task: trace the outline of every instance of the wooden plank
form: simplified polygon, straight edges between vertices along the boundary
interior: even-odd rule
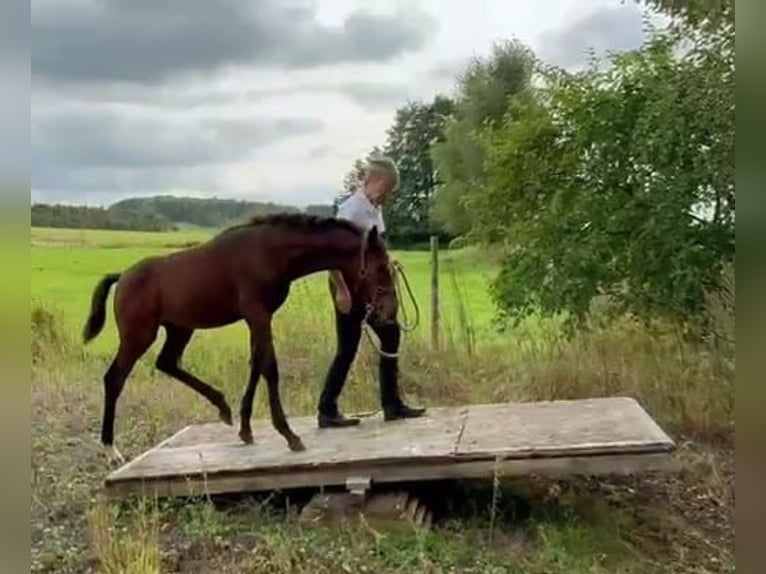
[[[195,427],[192,425],[187,425],[169,437],[162,441],[152,448],[139,455],[131,461],[125,464],[122,468],[129,466],[138,464],[143,460],[154,456],[157,451],[181,439],[181,437],[189,433],[193,433]]]
[[[398,461],[421,457],[433,459],[452,455],[467,412],[466,408],[432,408],[427,417],[385,423],[380,415],[368,418],[363,424],[343,429],[318,429],[314,418],[300,418],[290,422],[293,428],[302,438],[307,449],[301,452],[289,451],[284,440],[266,421],[260,421],[254,428],[256,445],[244,445],[236,434],[236,428],[217,423],[194,426],[167,443],[152,455],[130,462],[110,475],[109,482],[134,478],[148,478],[200,472],[210,473],[255,470],[269,472],[275,469],[297,469],[340,464],[351,465],[367,461]]]
[[[354,467],[353,473],[369,476],[373,484],[399,483],[423,480],[462,479],[490,479],[497,473],[502,477],[532,475],[558,476],[577,475],[625,474],[675,470],[677,464],[670,453],[652,453],[648,454],[613,455],[521,459],[461,461],[456,460],[431,464],[424,462],[415,462],[405,465],[383,465],[367,464]],[[271,474],[252,472],[223,473],[218,475],[170,476],[151,479],[110,482],[107,486],[107,492],[113,497],[125,497],[137,495],[160,496],[195,496],[236,492],[249,492],[311,487],[344,486],[349,470],[321,467],[297,472],[282,472]]]
[[[292,453],[268,421],[254,421],[255,445],[243,445],[236,434],[236,428],[214,423],[186,427],[162,443],[109,475],[105,486],[111,494],[119,496],[141,493],[143,489],[170,495],[267,490],[344,484],[349,477],[369,477],[374,483],[449,478],[476,478],[492,476],[497,464],[502,473],[529,474],[628,472],[665,468],[676,445],[632,398],[601,399],[430,408],[426,417],[385,423],[379,414],[365,418],[359,426],[340,429],[317,429],[314,417],[292,418],[291,424],[307,446],[307,451]]]
[[[549,456],[668,451],[675,447],[673,442],[634,399],[625,397],[482,405],[471,406],[457,452],[460,457],[479,458],[495,456],[516,457]]]

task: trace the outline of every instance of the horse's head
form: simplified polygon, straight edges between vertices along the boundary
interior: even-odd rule
[[[364,303],[368,314],[380,322],[392,322],[396,320],[398,304],[394,278],[394,271],[386,248],[378,232],[377,227],[373,227],[370,231],[364,233],[362,241],[359,274],[360,279],[355,296],[360,298]]]

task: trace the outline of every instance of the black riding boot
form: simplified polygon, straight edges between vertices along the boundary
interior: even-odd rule
[[[405,405],[400,396],[398,382],[399,371],[398,366],[398,358],[381,355],[379,365],[380,397],[384,415],[384,420],[388,421],[405,418],[416,418],[421,416],[426,412],[426,408],[413,408]],[[400,327],[394,323],[384,325],[377,325],[373,327],[380,340],[381,350],[385,353],[397,353],[399,349],[400,335]]]

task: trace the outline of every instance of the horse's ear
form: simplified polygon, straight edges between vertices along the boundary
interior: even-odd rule
[[[370,230],[369,232],[368,241],[369,243],[374,245],[377,243],[379,238],[379,234],[377,226],[373,226]]]

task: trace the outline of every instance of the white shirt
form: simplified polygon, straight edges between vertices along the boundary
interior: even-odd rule
[[[345,219],[353,222],[365,229],[370,230],[373,226],[377,226],[378,233],[382,234],[386,232],[381,208],[372,204],[361,189],[350,196],[338,205],[336,217],[341,219]]]

